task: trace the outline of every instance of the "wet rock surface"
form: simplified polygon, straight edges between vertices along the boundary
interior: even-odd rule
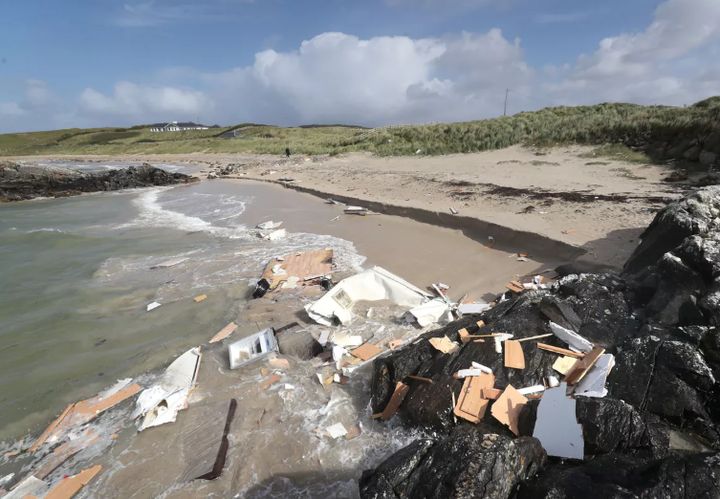
[[[131,188],[158,186],[194,182],[195,178],[179,173],[171,173],[147,164],[120,169],[97,172],[82,172],[66,168],[24,165],[4,161],[0,166],[0,202],[25,200],[40,197],[67,197],[89,192],[110,191]]]
[[[663,209],[644,233],[643,240],[621,273],[564,275],[549,290],[529,291],[504,301],[482,315],[464,318],[441,329],[427,333],[420,340],[374,363],[371,403],[373,413],[383,410],[396,383],[411,374],[433,379],[433,384],[410,382],[410,390],[396,417],[406,425],[426,428],[433,438],[416,442],[388,458],[380,467],[363,473],[361,497],[720,497],[720,334],[716,328],[720,318],[720,187],[707,187]],[[493,341],[467,343],[451,354],[443,354],[428,344],[427,338],[445,335],[458,342],[458,329],[465,327],[472,334],[506,332],[520,338],[549,333],[549,320],[574,331],[615,356],[616,364],[607,380],[608,395],[603,398],[576,397],[576,419],[583,429],[585,460],[546,458],[539,441],[532,437],[538,401],[530,401],[522,413],[517,437],[488,413],[478,425],[452,418],[452,391],[457,396],[463,383],[451,374],[475,361],[494,369],[496,388],[532,386],[557,373],[551,367],[557,356],[537,349],[535,341],[522,342],[527,367],[522,370],[504,368],[503,356],[496,353]],[[553,335],[541,341],[561,347],[568,346]],[[475,323],[481,318],[485,324],[481,329]],[[492,435],[492,446],[482,447]]]

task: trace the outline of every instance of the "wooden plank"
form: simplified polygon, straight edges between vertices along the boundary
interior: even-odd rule
[[[577,352],[567,349],[543,343],[537,342],[537,348],[547,351],[565,356],[581,359],[585,356],[585,354]]]
[[[262,390],[266,390],[272,385],[276,383],[281,380],[281,376],[277,375],[278,374],[274,374],[262,381],[259,386]]]
[[[433,380],[429,378],[413,375],[408,375],[407,378],[429,384],[433,384]]]
[[[484,373],[479,376],[474,376],[465,378],[461,392],[453,411],[456,416],[464,419],[473,423],[477,423],[482,420],[489,404],[489,401],[483,397],[483,389],[494,387],[495,379],[493,374]]]
[[[575,384],[580,381],[595,364],[599,358],[605,351],[605,349],[599,346],[594,346],[593,349],[574,365],[571,371],[569,371],[565,379],[568,384]]]
[[[312,276],[324,276],[332,273],[333,249],[326,249],[309,251],[286,256],[280,259],[276,258],[270,260],[267,265],[261,277],[267,280],[270,285],[270,290],[274,290],[283,282],[287,280],[289,276],[295,276],[299,278],[298,286],[305,286],[314,284],[312,280],[305,281],[305,278]],[[273,272],[273,268],[277,265],[286,272],[277,274]]]
[[[236,331],[238,327],[237,323],[231,322],[228,324],[219,331],[210,339],[209,343],[215,343],[221,341]]]
[[[28,450],[32,453],[40,447],[54,431],[57,427],[65,418],[74,406],[76,404],[71,403],[62,412],[46,429],[38,438]]]
[[[522,345],[516,340],[506,340],[504,343],[504,364],[506,368],[521,369],[525,369],[525,362],[524,353],[522,349]]]
[[[566,356],[562,356],[557,358],[552,367],[558,372],[563,375],[567,375],[567,374],[574,366],[579,360],[575,358]]]
[[[463,344],[467,343],[471,340],[470,335],[466,328],[463,328],[457,331],[461,342]]]
[[[368,360],[382,353],[382,349],[376,345],[371,343],[364,343],[350,352],[352,355],[364,361]]]
[[[441,337],[435,337],[428,340],[433,347],[437,350],[441,352],[446,354],[454,352],[458,347],[457,343],[456,343],[451,340],[446,336]]]
[[[516,341],[520,342],[524,342],[554,336],[554,334],[552,333],[548,333],[546,334],[536,335],[534,336],[516,339]]]
[[[525,291],[524,287],[521,282],[515,281],[510,281],[507,285],[506,283],[506,288],[515,293],[521,293]]]
[[[515,435],[519,435],[519,429],[518,425],[520,415],[524,407],[527,403],[528,399],[517,391],[512,385],[508,385],[500,397],[494,402],[490,413],[499,421],[510,429]]]
[[[373,415],[373,418],[378,418],[387,421],[395,415],[407,394],[410,386],[402,382],[397,382],[395,389],[387,405],[381,413]]]
[[[500,397],[501,393],[502,395],[503,390],[498,389],[494,388],[485,388],[482,390],[482,394],[483,398],[490,400],[495,400]]]
[[[73,476],[64,478],[47,493],[44,499],[69,499],[73,497],[99,473],[102,469],[102,465],[96,465],[92,467],[84,470]]]
[[[209,297],[205,294],[201,294],[199,295],[194,297],[193,299],[195,303],[199,303],[207,299]]]

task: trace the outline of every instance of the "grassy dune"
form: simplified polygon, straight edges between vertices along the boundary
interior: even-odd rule
[[[625,155],[636,160],[644,158],[631,151],[639,151],[656,159],[681,158],[694,148],[720,154],[720,97],[713,97],[689,107],[645,106],[626,104],[603,104],[591,106],[557,107],[486,120],[445,124],[396,126],[372,129],[337,125],[287,128],[251,124],[197,131],[154,133],[141,126],[127,129],[114,128],[76,129],[0,135],[0,155],[76,154],[150,154],[199,152],[238,153],[244,152],[282,154],[287,146],[295,153],[316,154],[333,154],[352,151],[367,151],[382,155],[439,154],[474,152],[522,144],[540,147],[574,143],[594,145],[611,144],[597,150],[604,155]],[[227,137],[232,130],[237,135]]]

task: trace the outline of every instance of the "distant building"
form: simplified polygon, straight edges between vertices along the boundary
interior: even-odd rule
[[[205,130],[209,128],[209,127],[201,124],[197,124],[192,122],[181,122],[173,121],[171,122],[154,124],[150,126],[150,132],[171,132],[175,131],[198,130]]]

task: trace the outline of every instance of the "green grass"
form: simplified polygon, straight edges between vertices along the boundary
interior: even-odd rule
[[[448,124],[396,126],[373,129],[339,125],[286,128],[245,123],[236,126],[194,131],[154,133],[142,125],[130,128],[75,129],[0,135],[0,155],[67,154],[154,154],[204,152],[213,153],[256,153],[283,154],[287,146],[293,153],[312,154],[335,154],[353,151],[366,151],[379,155],[432,155],[476,152],[521,144],[535,148],[540,156],[543,148],[567,144],[581,144],[598,146],[588,157],[608,157],[633,162],[678,158],[692,145],[699,144],[706,150],[720,153],[720,97],[712,97],[689,107],[645,106],[626,104],[602,104],[591,106],[557,107],[492,119]],[[237,131],[237,137],[223,138],[222,134],[232,130]]]

